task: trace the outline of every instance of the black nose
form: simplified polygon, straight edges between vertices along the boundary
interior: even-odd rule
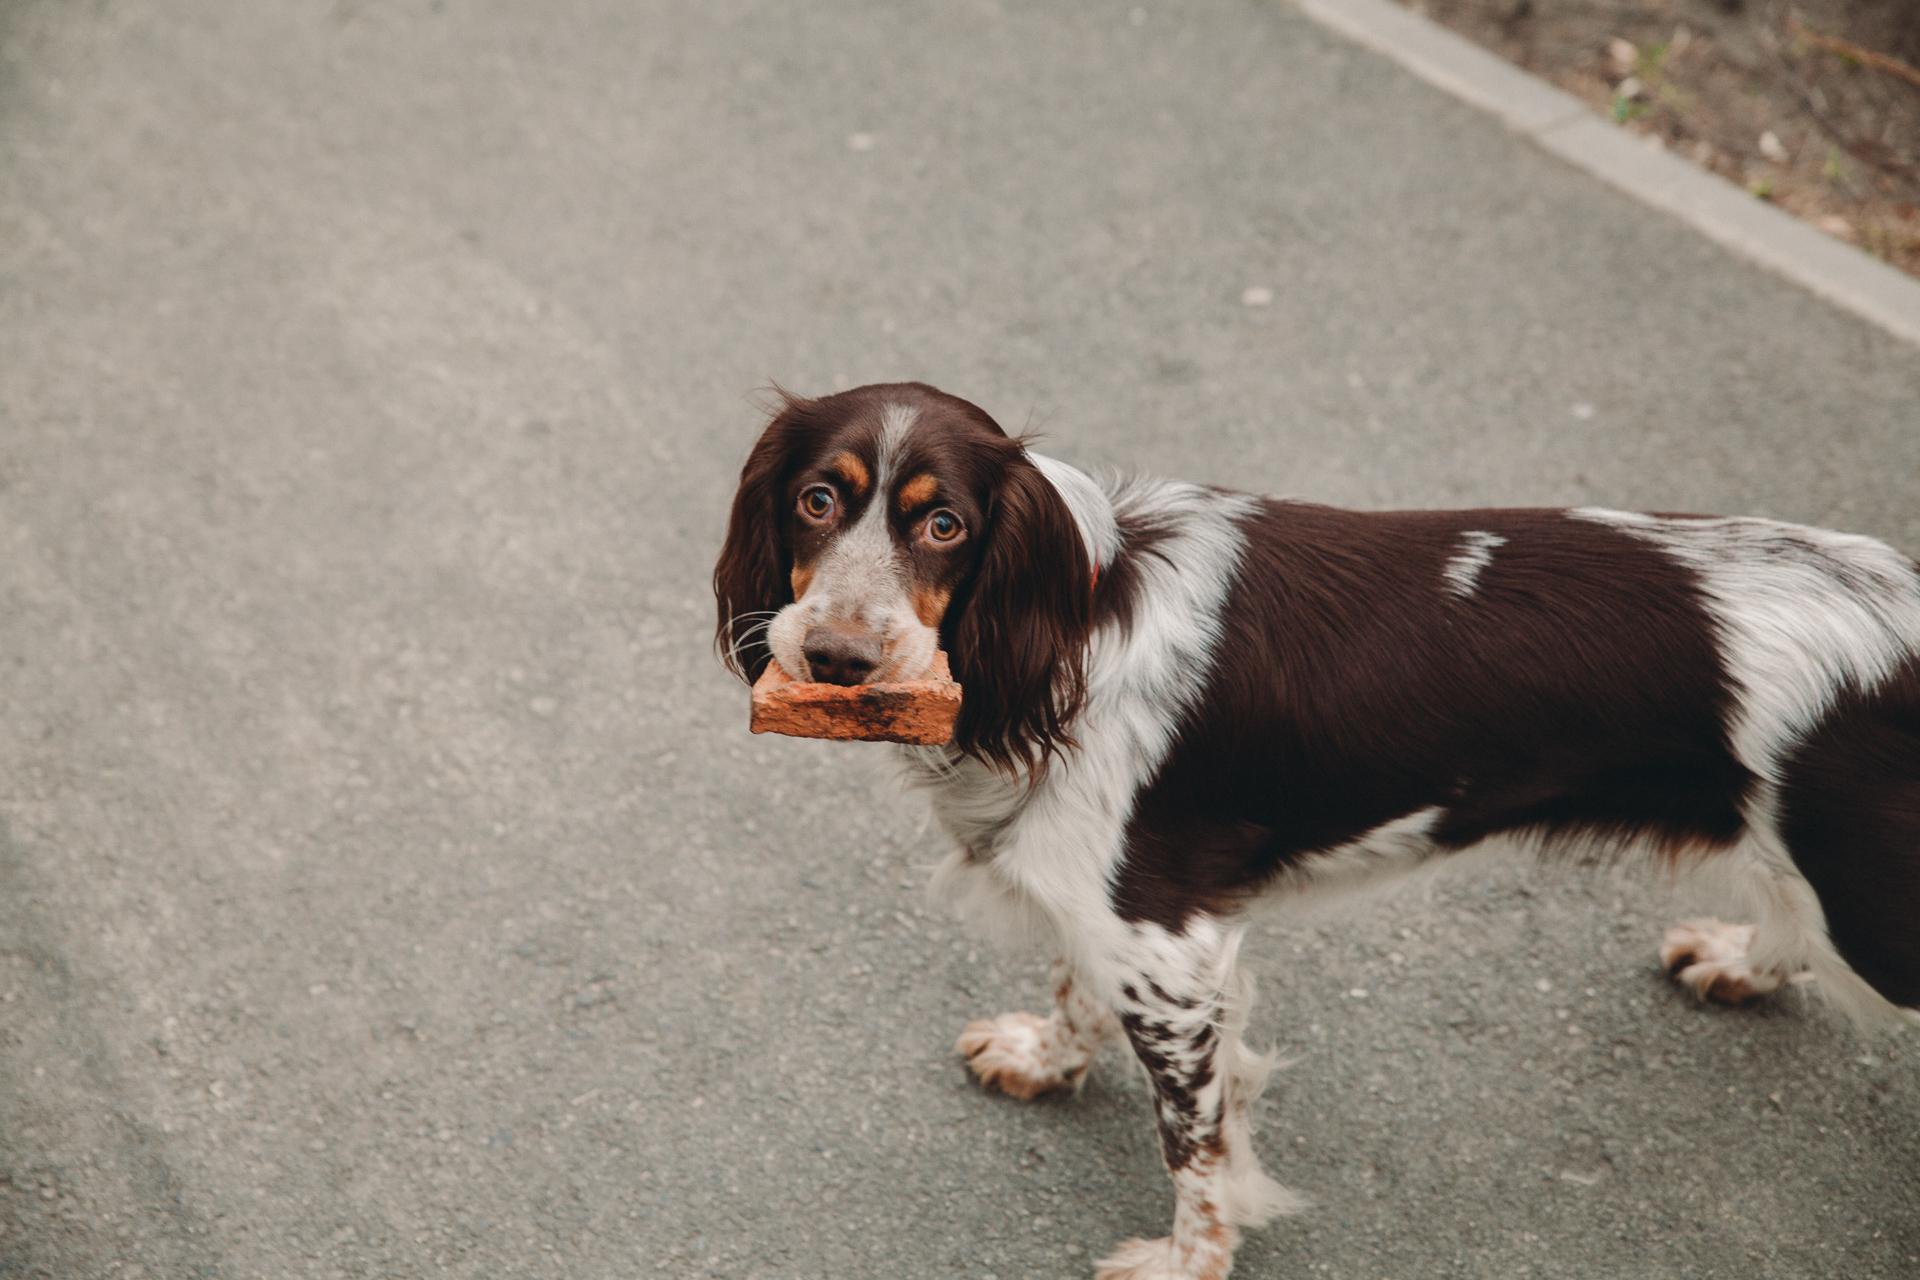
[[[828,624],[810,628],[803,638],[803,653],[814,681],[839,685],[856,685],[865,681],[879,664],[882,654],[881,644],[877,639],[865,633]]]

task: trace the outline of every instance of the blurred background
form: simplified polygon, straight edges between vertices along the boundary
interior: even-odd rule
[[[766,383],[808,392],[905,377],[936,382],[1070,459],[1356,505],[1558,504],[1749,512],[1850,528],[1920,551],[1920,351],[1561,161],[1280,0],[1160,5],[363,0],[305,3],[0,3],[0,1236],[0,1276],[68,1277],[1079,1277],[1121,1236],[1164,1231],[1169,1202],[1142,1083],[1113,1056],[1079,1099],[1022,1107],[974,1089],[950,1046],[964,1020],[1037,1000],[1041,965],[968,938],[920,889],[939,842],[858,745],[749,737],[746,695],[711,658],[710,567]],[[1754,1015],[1700,1010],[1663,980],[1652,949],[1673,910],[1655,885],[1512,869],[1261,932],[1247,948],[1264,987],[1252,1034],[1291,1062],[1263,1103],[1267,1163],[1320,1208],[1248,1238],[1236,1274],[1395,1277],[1910,1277],[1920,1273],[1920,1071],[1912,1045],[1864,1043],[1801,994]],[[1432,1],[1431,14],[1587,98],[1597,111],[1890,261],[1912,265],[1915,89],[1896,69],[1917,57],[1910,5]]]

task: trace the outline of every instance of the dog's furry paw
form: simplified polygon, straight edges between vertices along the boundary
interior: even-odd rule
[[[1066,1063],[1052,1023],[1031,1013],[1017,1012],[969,1022],[956,1043],[956,1050],[966,1058],[968,1067],[983,1084],[1021,1100],[1030,1100],[1045,1093],[1072,1088],[1084,1078],[1090,1059]]]
[[[1755,932],[1752,925],[1726,923],[1713,918],[1684,921],[1668,930],[1660,950],[1660,960],[1670,976],[1701,999],[1737,1007],[1773,993],[1785,983],[1787,975],[1768,970],[1756,970],[1748,963]]]
[[[1231,1268],[1233,1242],[1230,1235],[1218,1241],[1204,1240],[1199,1247],[1178,1248],[1172,1238],[1132,1239],[1124,1242],[1096,1265],[1095,1280],[1224,1280]]]

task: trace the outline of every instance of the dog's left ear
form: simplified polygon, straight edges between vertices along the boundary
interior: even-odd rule
[[[1082,534],[1062,497],[1025,452],[1015,444],[990,508],[981,562],[957,608],[949,609],[943,630],[952,670],[963,689],[954,742],[966,753],[1008,769],[1027,768],[1036,779],[1058,747],[1074,745],[1070,729],[1084,702],[1086,657],[1092,619],[1092,572]]]

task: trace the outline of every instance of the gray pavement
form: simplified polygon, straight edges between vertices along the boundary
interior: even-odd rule
[[[749,738],[745,696],[710,659],[707,575],[762,383],[807,390],[917,376],[965,394],[1069,457],[1356,504],[1558,503],[1749,511],[1849,527],[1920,549],[1920,355],[1578,173],[1275,2],[1164,6],[548,3],[12,3],[0,6],[0,1252],[0,1276],[1075,1277],[1122,1235],[1165,1230],[1169,1206],[1140,1082],[1115,1057],[1078,1100],[1024,1107],[978,1093],[949,1051],[962,1020],[1036,999],[1038,968],[969,939],[920,893],[938,841],[876,778],[871,747]],[[1920,1274],[1920,1044],[1867,1044],[1800,996],[1757,1016],[1697,1011],[1653,971],[1663,894],[1632,880],[1508,869],[1260,933],[1257,1034],[1292,1060],[1264,1107],[1268,1162],[1320,1208],[1249,1239],[1236,1275],[1364,1277],[1911,1277]]]

